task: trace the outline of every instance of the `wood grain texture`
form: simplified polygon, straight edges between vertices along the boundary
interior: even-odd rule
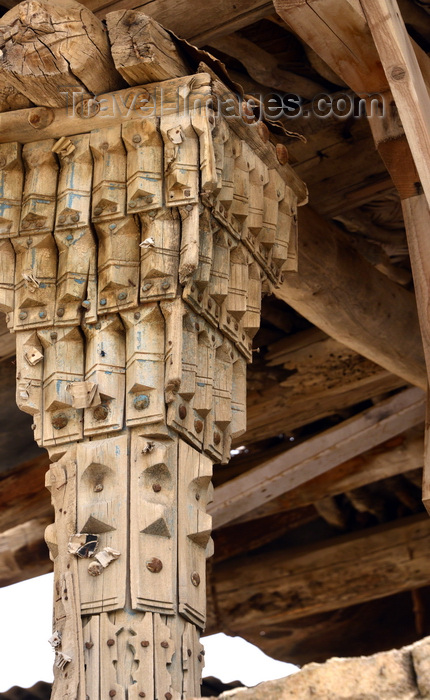
[[[287,273],[282,286],[275,291],[276,296],[290,305],[327,334],[390,371],[421,388],[426,388],[426,375],[421,336],[414,296],[389,280],[366,262],[349,244],[345,236],[333,224],[327,223],[308,207],[299,209],[299,257],[300,263],[298,273]],[[368,298],[378,299],[376,314],[369,314]]]
[[[0,47],[2,51],[0,66],[0,77],[34,103],[50,107],[63,106],[66,102],[64,89],[86,94],[98,94],[121,87],[121,79],[114,67],[110,53],[108,41],[101,22],[83,6],[73,0],[64,1],[60,5],[44,0],[38,3],[24,2],[4,15],[0,21]]]
[[[139,85],[188,75],[190,70],[175,44],[170,34],[152,18],[142,12],[120,10],[115,12],[109,12],[106,17],[112,56],[117,70],[129,85]]]
[[[405,429],[423,422],[424,416],[424,400],[422,392],[416,388],[401,393],[377,406],[321,434],[231,481],[218,488],[213,504],[208,508],[213,518],[215,527],[220,527],[257,508],[264,503],[299,486],[361,453],[363,449],[368,449],[400,433]]]
[[[229,629],[237,634],[245,634],[262,620],[261,611],[264,605],[264,624],[268,626],[357,604],[412,588],[430,585],[429,549],[430,522],[427,515],[420,514],[385,525],[320,542],[318,547],[293,548],[247,557],[242,557],[220,564],[213,574],[212,583],[220,616],[229,621]]]

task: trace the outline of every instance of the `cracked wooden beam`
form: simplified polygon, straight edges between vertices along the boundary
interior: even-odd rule
[[[57,107],[66,104],[65,90],[79,92],[85,95],[98,94],[114,90],[121,86],[121,78],[115,69],[110,52],[107,36],[102,24],[90,11],[74,0],[63,0],[60,5],[46,0],[34,3],[29,0],[19,4],[0,18],[0,81],[5,82],[32,102],[40,106]]]

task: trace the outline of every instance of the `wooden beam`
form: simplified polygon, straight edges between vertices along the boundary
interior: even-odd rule
[[[208,43],[212,38],[228,34],[263,18],[273,12],[272,2],[267,0],[237,0],[233,5],[226,0],[213,4],[202,4],[200,0],[186,0],[180,4],[173,5],[163,0],[121,0],[111,3],[107,0],[85,0],[84,4],[99,17],[104,18],[107,12],[126,9],[137,9],[142,10],[156,20],[164,27],[171,30],[181,37],[186,39],[195,45],[202,46]]]
[[[299,272],[288,272],[281,287],[275,290],[275,294],[327,334],[371,360],[415,385],[425,389],[427,382],[422,343],[414,295],[391,281],[362,258],[337,227],[321,218],[308,207],[302,207],[299,211]],[[372,299],[372,312],[369,314],[369,299]]]
[[[275,9],[281,17],[330,67],[348,85],[356,92],[382,92],[386,85],[385,75],[378,57],[369,28],[363,15],[354,0],[344,0],[340,9],[338,0],[310,0],[304,4],[301,0],[274,0]]]
[[[234,32],[228,36],[220,37],[211,41],[211,47],[240,61],[254,80],[266,86],[266,90],[272,88],[282,92],[295,94],[307,99],[311,99],[316,95],[322,92],[323,88],[321,84],[307,78],[283,69],[279,66],[277,58],[260,47],[257,44]]]
[[[112,56],[117,70],[129,85],[141,85],[148,82],[154,82],[188,75],[191,71],[178,49],[170,34],[165,30],[152,18],[142,12],[121,10],[114,12],[109,12],[106,17]]]
[[[409,389],[316,436],[268,462],[219,487],[208,510],[212,515],[214,528],[220,527],[250,512],[266,502],[301,485],[330,470],[347,460],[402,432],[407,428],[415,426],[424,420],[424,394],[418,389]]]
[[[343,388],[341,384],[331,389],[324,388],[322,392],[309,392],[301,397],[296,395],[292,400],[290,391],[286,388],[281,386],[275,386],[265,391],[253,391],[248,394],[247,407],[247,429],[245,434],[233,441],[235,446],[246,445],[258,441],[267,439],[279,434],[290,432],[324,418],[338,414],[343,410],[365,401],[405,386],[405,381],[382,369],[379,373],[372,372],[370,376],[363,374],[362,380],[351,386],[347,383]]]
[[[428,70],[429,62],[428,57],[422,58],[420,66],[400,13],[396,0],[360,0],[389,85],[393,95],[428,203],[430,203],[430,99],[422,70]]]
[[[230,633],[245,635],[258,624],[264,629],[275,624],[350,606],[430,584],[430,520],[426,513],[398,520],[389,524],[338,537],[303,548],[284,549],[250,557],[243,556],[223,563],[214,568],[211,583],[220,618],[226,620]]]
[[[49,467],[49,459],[46,453],[15,467],[0,478],[0,532],[20,526],[29,520],[38,519],[53,518],[53,512],[49,495],[44,487],[46,471]]]
[[[52,571],[52,564],[48,556],[48,549],[44,539],[44,531],[50,520],[34,519],[0,534],[0,587],[6,586],[38,576]]]
[[[342,493],[391,477],[422,469],[424,461],[424,442],[422,430],[413,430],[404,435],[400,436],[344,462],[325,473],[265,504],[237,519],[234,524],[263,518],[308,506],[322,497],[333,497]]]
[[[0,360],[2,360],[12,356],[15,354],[15,348],[16,344],[15,337],[10,333],[5,321],[5,317],[0,315]]]
[[[0,80],[5,80],[35,104],[51,107],[63,106],[66,101],[64,88],[82,93],[97,94],[111,91],[121,87],[122,81],[114,66],[107,36],[101,21],[79,3],[69,0],[56,3],[49,0],[41,0],[36,4],[26,0],[18,6],[8,11],[0,20],[0,47],[2,54],[0,69]]]

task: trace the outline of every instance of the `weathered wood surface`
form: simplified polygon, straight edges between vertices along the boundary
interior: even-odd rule
[[[322,91],[322,86],[316,82],[286,70],[280,67],[275,57],[252,42],[236,33],[232,33],[228,36],[220,37],[211,41],[211,46],[220,51],[239,60],[246,68],[249,74],[254,80],[263,85],[269,86],[283,93],[288,93],[298,95],[304,98],[311,99]]]
[[[16,527],[0,533],[0,587],[16,583],[50,572],[53,567],[47,555],[47,547],[43,538],[45,529],[50,522],[50,518],[44,519],[33,519]]]
[[[15,354],[15,350],[16,342],[14,336],[9,331],[6,325],[4,318],[0,317],[0,361],[13,356]]]
[[[181,5],[174,8],[161,0],[151,0],[143,5],[129,0],[121,0],[111,3],[107,0],[86,0],[85,5],[99,17],[104,17],[107,11],[115,11],[125,9],[141,8],[163,26],[198,46],[206,45],[210,38],[230,33],[235,30],[252,23],[273,12],[273,7],[270,2],[259,0],[238,0],[234,6],[224,0],[216,6],[202,6],[199,0],[190,0]]]
[[[345,492],[350,491],[381,480],[422,468],[424,461],[424,438],[421,429],[416,429],[363,453],[304,483],[279,497],[272,500],[239,518],[235,523],[245,522],[304,507],[317,502],[319,498],[333,497]],[[218,492],[215,488],[215,497]]]
[[[1,266],[1,308],[9,313],[8,323],[17,333],[17,401],[20,408],[31,415],[36,443],[48,449],[52,461],[45,479],[55,511],[55,524],[47,528],[46,539],[55,567],[54,644],[54,697],[85,697],[85,693],[175,698],[197,695],[203,662],[199,634],[206,624],[206,558],[212,554],[211,519],[205,509],[212,496],[212,463],[228,462],[232,438],[238,438],[246,428],[246,363],[252,357],[252,340],[259,327],[262,288],[278,284],[284,264],[295,260],[288,247],[296,234],[296,207],[306,197],[306,188],[264,134],[235,126],[213,111],[179,110],[176,101],[178,89],[184,105],[188,97],[212,96],[211,77],[203,74],[151,84],[161,119],[144,122],[117,113],[113,122],[86,121],[86,131],[73,138],[79,112],[66,125],[68,137],[30,140],[20,149],[24,136],[3,148],[6,171],[2,200],[8,218],[3,232],[10,266]],[[39,110],[41,133],[63,110]],[[22,215],[12,221],[8,207],[22,195]],[[143,639],[139,647],[131,642],[136,636]],[[94,239],[87,235],[93,225]]]
[[[430,521],[426,513],[385,525],[335,538],[309,547],[282,550],[248,557],[244,556],[221,564],[213,570],[211,582],[217,604],[219,619],[225,620],[230,632],[244,636],[258,624],[268,631],[272,625],[361,603],[414,588],[430,585]]]
[[[299,209],[299,271],[284,274],[284,284],[275,291],[276,296],[284,301],[329,335],[407,381],[422,388],[426,388],[426,374],[422,343],[414,295],[389,280],[363,259],[350,245],[346,237],[333,225],[323,220],[308,207]],[[378,299],[377,314],[369,314],[369,298]]]
[[[0,48],[2,52],[0,63],[0,79],[5,81],[30,100],[40,106],[57,107],[66,104],[64,88],[82,93],[98,94],[114,90],[121,86],[121,79],[113,64],[107,37],[102,24],[90,11],[74,0],[64,0],[59,4],[43,0],[35,4],[30,1],[23,2],[0,18]]]
[[[220,527],[254,510],[263,504],[307,482],[382,442],[393,437],[406,429],[423,422],[424,418],[424,399],[423,392],[417,389],[410,389],[354,417],[294,448],[266,463],[219,487],[209,508],[215,527]]]
[[[420,65],[412,45],[400,13],[396,0],[362,0],[361,5],[363,9],[374,41],[405,132],[428,204],[430,204],[430,170],[428,160],[430,149],[430,97],[422,70],[428,70],[429,66],[428,56],[424,55]]]
[[[346,0],[342,5],[342,12],[339,11],[339,4],[334,0],[323,2],[316,0],[304,4],[296,0],[274,0],[275,9],[282,18],[330,67],[348,85],[356,92],[380,92],[384,90],[386,83],[385,75],[364,16],[357,4],[350,0]]]
[[[150,17],[142,12],[131,10],[120,10],[115,12],[109,12],[106,18],[112,55],[117,70],[129,85],[140,85],[150,82],[155,82],[188,75],[191,71],[184,59],[180,54],[170,34]]]
[[[301,398],[296,397],[292,402],[290,392],[287,388],[274,385],[266,390],[253,390],[248,393],[247,408],[247,430],[243,436],[234,441],[234,445],[242,445],[269,438],[282,433],[286,434],[302,426],[308,425],[323,418],[340,412],[344,409],[390,391],[405,386],[404,380],[383,370],[379,373],[375,373],[373,367],[370,378],[363,372],[362,381],[357,381],[355,385],[351,387],[339,385],[332,390],[323,383],[322,392],[304,392]]]

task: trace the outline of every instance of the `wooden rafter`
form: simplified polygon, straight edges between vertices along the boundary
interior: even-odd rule
[[[220,527],[256,509],[263,504],[329,471],[340,464],[411,427],[423,422],[424,418],[424,399],[422,391],[418,389],[410,389],[356,416],[286,452],[218,488],[209,510],[213,518],[214,527]]]

